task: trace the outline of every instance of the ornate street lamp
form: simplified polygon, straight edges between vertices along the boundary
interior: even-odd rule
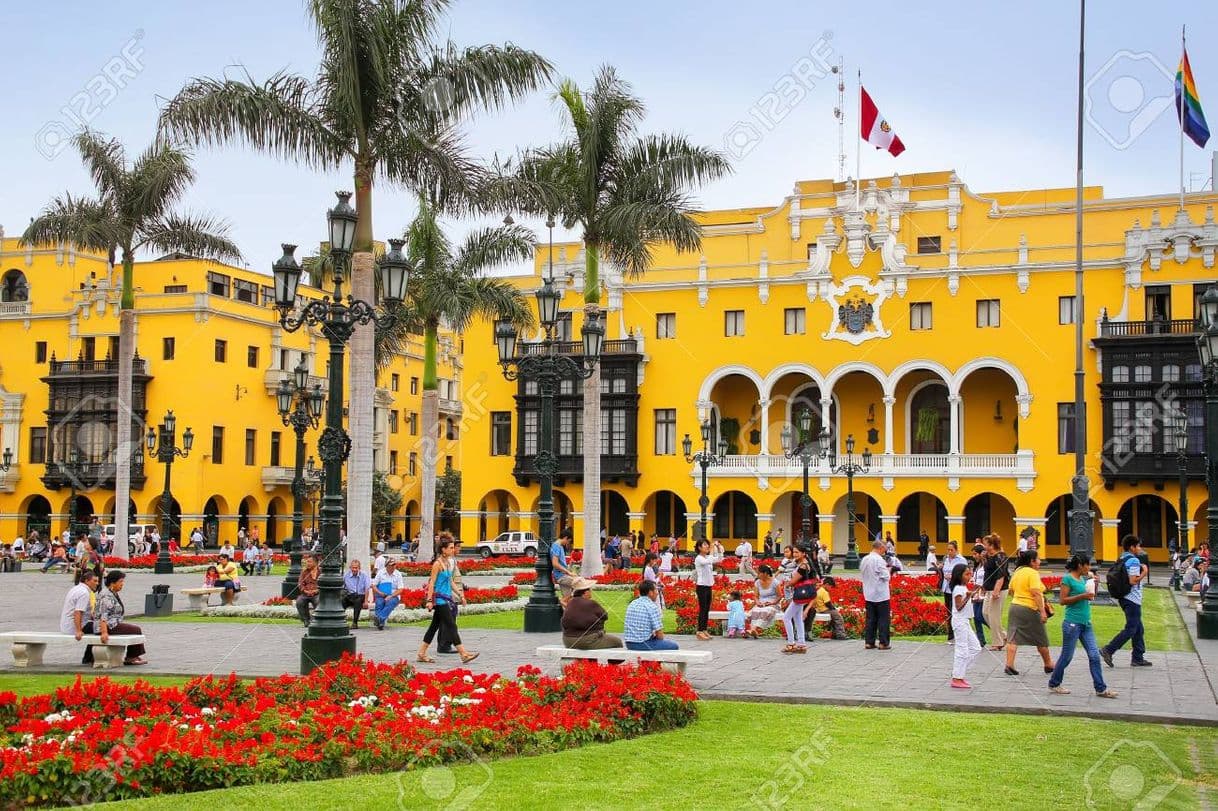
[[[343,294],[343,285],[354,243],[357,212],[349,205],[350,192],[337,192],[338,202],[328,213],[333,293],[297,308],[296,295],[302,271],[294,256],[296,245],[283,244],[283,255],[273,266],[276,305],[280,312],[279,324],[290,333],[307,324],[318,327],[329,342],[329,375],[324,428],[318,442],[318,452],[325,470],[321,512],[322,558],[318,604],[301,644],[301,671],[307,674],[320,665],[356,651],[355,637],[350,633],[341,599],[342,585],[341,527],[343,515],[342,468],[350,449],[350,438],[343,426],[343,371],[345,346],[358,325],[388,324],[393,317],[378,312],[373,304]],[[391,250],[380,260],[377,273],[380,278],[382,299],[394,304],[406,289],[411,266],[401,251],[403,240],[390,239]]]
[[[783,427],[781,434],[782,445],[786,459],[799,459],[802,469],[801,523],[801,541],[806,543],[811,538],[810,513],[812,502],[809,491],[809,468],[812,462],[822,457],[819,438],[811,434],[813,416],[810,408],[804,407],[798,417],[798,439],[795,428],[789,423]]]
[[[301,568],[303,523],[303,503],[307,493],[304,469],[306,452],[305,434],[308,429],[317,429],[324,409],[324,398],[320,384],[315,384],[310,390],[308,369],[303,360],[294,369],[292,378],[282,378],[277,391],[277,406],[283,425],[292,427],[296,435],[295,466],[292,486],[293,500],[292,535],[288,542],[290,559],[289,569],[281,586],[281,596],[291,598],[296,596]]]
[[[74,544],[77,533],[78,498],[77,485],[81,478],[81,469],[79,449],[75,445],[71,445],[67,451],[65,460],[58,463],[58,469],[61,476],[69,482],[70,492],[67,523],[69,534],[69,542]]]
[[[307,496],[310,502],[311,515],[311,535],[315,536],[317,531],[317,499],[320,493],[324,471],[315,467],[314,457],[310,456],[307,461],[305,471],[305,481]]]
[[[1189,510],[1187,490],[1188,440],[1188,421],[1186,413],[1183,408],[1177,408],[1174,414],[1172,438],[1177,456],[1179,479],[1178,536],[1175,542],[1177,555],[1184,556],[1189,551],[1189,537],[1188,520]]]
[[[165,465],[164,486],[160,501],[161,511],[161,540],[154,572],[158,574],[166,574],[173,573],[174,569],[169,550],[172,527],[171,505],[173,500],[171,492],[171,470],[175,457],[187,458],[193,445],[194,436],[190,427],[183,432],[181,448],[176,445],[176,419],[171,409],[166,414],[158,430],[149,428],[146,440],[148,454]]]
[[[536,294],[539,318],[544,329],[544,339],[520,357],[516,353],[518,338],[515,326],[506,322],[499,323],[494,331],[499,361],[505,378],[510,381],[522,378],[537,382],[540,395],[539,448],[534,460],[540,487],[538,511],[540,529],[539,548],[535,566],[536,580],[530,599],[525,608],[524,632],[552,632],[560,630],[560,607],[554,590],[550,550],[554,540],[553,479],[558,469],[554,438],[553,401],[560,381],[566,379],[586,379],[592,375],[599,360],[604,338],[604,329],[597,315],[587,315],[582,328],[583,354],[579,359],[560,354],[558,343],[553,339],[561,295],[548,277]],[[585,447],[584,453],[596,451]]]
[[[846,476],[848,489],[846,505],[847,515],[847,552],[844,563],[846,570],[859,570],[860,560],[855,538],[856,515],[853,488],[853,479],[856,474],[870,471],[872,455],[869,448],[864,449],[859,461],[855,461],[854,451],[855,441],[852,434],[846,437],[846,458],[841,464],[837,464],[837,458],[827,427],[821,435],[821,456],[828,456],[830,469],[832,473]]]
[[[0,470],[7,472],[10,470],[13,460],[13,453],[10,448],[6,447],[3,452],[2,463],[0,463]]]
[[[697,464],[701,471],[701,485],[699,502],[700,512],[700,536],[695,538],[695,542],[708,538],[707,527],[707,509],[709,505],[708,491],[708,467],[723,464],[727,454],[728,443],[721,437],[717,444],[718,455],[710,450],[711,423],[709,418],[701,424],[701,436],[704,448],[696,453],[692,453],[692,440],[687,432],[682,441],[682,450],[687,463]]]
[[[1201,323],[1202,333],[1197,340],[1202,363],[1206,407],[1205,422],[1206,450],[1206,479],[1208,488],[1207,517],[1209,540],[1213,541],[1218,523],[1218,287],[1211,286],[1201,298]],[[1197,615],[1197,630],[1199,638],[1218,639],[1218,589],[1210,588],[1203,600]]]

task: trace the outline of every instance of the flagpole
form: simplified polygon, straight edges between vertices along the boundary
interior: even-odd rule
[[[1186,50],[1186,26],[1182,24],[1182,54],[1180,66],[1180,87],[1177,93],[1177,101],[1179,124],[1179,170],[1180,208],[1183,212],[1185,206],[1184,173],[1184,117],[1185,109],[1186,77],[1184,73]]]
[[[855,177],[856,195],[856,209],[861,209],[861,153],[862,133],[861,68],[857,73],[857,94],[858,102],[857,106],[858,116],[858,126],[859,130],[856,142],[856,173]]]

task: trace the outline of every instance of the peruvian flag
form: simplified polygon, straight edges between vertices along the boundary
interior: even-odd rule
[[[860,87],[860,103],[861,135],[863,139],[877,148],[886,150],[894,157],[898,156],[905,150],[905,146],[886,121],[880,114],[873,100],[864,88]]]

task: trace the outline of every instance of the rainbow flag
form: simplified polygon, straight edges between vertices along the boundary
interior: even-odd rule
[[[1200,147],[1204,147],[1209,139],[1210,133],[1201,107],[1186,49],[1185,48],[1175,79],[1175,99],[1177,115],[1185,134]]]

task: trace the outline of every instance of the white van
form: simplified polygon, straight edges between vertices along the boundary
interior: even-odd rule
[[[492,540],[478,544],[477,550],[481,557],[486,558],[496,555],[523,555],[534,559],[537,555],[538,541],[532,532],[515,531],[502,533]]]

